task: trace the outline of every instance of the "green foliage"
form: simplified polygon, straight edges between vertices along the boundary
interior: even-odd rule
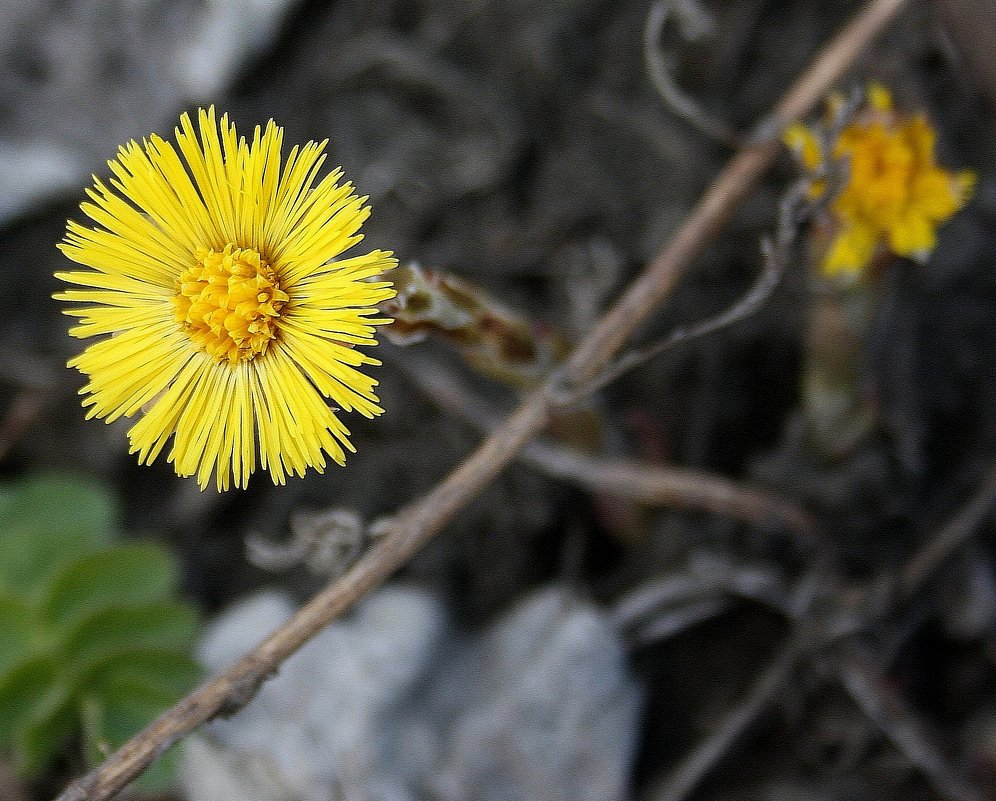
[[[0,487],[0,749],[11,751],[18,769],[25,776],[39,775],[74,737],[81,737],[86,758],[95,763],[175,702],[197,679],[198,669],[189,654],[197,625],[192,607],[174,599],[178,573],[170,554],[158,544],[113,541],[117,522],[114,501],[104,489],[76,478],[52,476]],[[168,785],[172,771],[167,759],[143,779],[146,790]]]

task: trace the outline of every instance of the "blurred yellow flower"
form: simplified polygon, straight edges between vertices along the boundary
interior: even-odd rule
[[[89,228],[70,220],[61,251],[88,269],[60,272],[56,277],[75,286],[54,296],[77,305],[66,311],[80,320],[69,332],[79,338],[100,337],[69,363],[90,379],[81,391],[88,415],[109,421],[142,413],[127,435],[140,463],[152,463],[172,436],[169,458],[180,476],[195,475],[202,490],[214,474],[218,490],[245,486],[258,463],[280,485],[289,473],[303,475],[308,467],[323,471],[327,456],[341,465],[351,445],[337,410],[356,411],[369,418],[382,412],[373,389],[377,382],[355,368],[380,363],[354,347],[375,345],[374,326],[390,321],[377,317],[377,304],[394,296],[390,282],[372,280],[397,263],[383,250],[334,261],[363,237],[357,232],[370,211],[337,169],[316,182],[327,142],[294,147],[282,164],[283,130],[271,121],[247,143],[224,114],[218,122],[213,108],[198,112],[198,132],[187,114],[174,133],[183,162],[172,144],[157,136],[124,145],[109,165],[113,176],[108,185],[97,178],[80,209],[98,225]]]
[[[923,115],[904,117],[895,113],[891,95],[886,88],[873,83],[868,89],[866,106],[840,133],[831,146],[830,158],[847,162],[847,179],[829,205],[834,224],[832,239],[821,265],[826,274],[859,274],[882,249],[923,263],[936,246],[937,228],[967,203],[977,178],[971,170],[947,171],[935,162],[935,131]],[[786,130],[783,141],[796,152],[804,169],[815,176],[811,194],[817,196],[825,192],[827,163],[824,130],[796,124]]]

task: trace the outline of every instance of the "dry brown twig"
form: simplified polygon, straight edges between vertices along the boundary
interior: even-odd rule
[[[996,468],[992,468],[984,478],[979,488],[958,514],[919,549],[913,559],[908,563],[900,574],[896,589],[898,600],[908,601],[940,565],[978,529],[996,505]]]
[[[846,649],[837,667],[838,679],[850,696],[866,715],[906,758],[914,766],[924,775],[939,795],[954,801],[983,801],[983,797],[977,789],[971,786],[948,764],[940,750],[925,733],[926,727],[914,712],[906,706],[892,687],[879,676],[872,659],[857,648]]]
[[[701,509],[756,525],[783,524],[809,546],[817,539],[817,525],[801,507],[758,488],[699,471],[630,460],[595,456],[539,439],[526,446],[518,458],[547,475],[639,503],[681,509]],[[763,240],[764,268],[752,287],[726,310],[693,326],[679,328],[655,343],[623,354],[594,378],[569,390],[556,390],[553,401],[566,407],[594,393],[633,369],[675,347],[727,327],[755,313],[770,296],[785,274],[801,226],[812,210],[809,180],[800,180],[785,195],[780,205],[778,222],[774,236]],[[500,427],[502,419],[451,372],[422,358],[415,361],[407,354],[392,360],[396,368],[407,374],[414,384],[454,418],[461,419],[488,434]]]
[[[692,98],[685,93],[670,74],[664,57],[660,50],[659,41],[669,15],[678,17],[678,26],[686,40],[693,41],[712,33],[712,21],[703,9],[693,0],[678,2],[659,0],[652,5],[648,14],[644,30],[644,58],[648,73],[655,88],[670,110],[702,133],[719,142],[735,148],[739,143],[738,136],[726,123],[710,115]]]
[[[782,689],[796,668],[805,646],[803,635],[792,635],[778,650],[745,694],[743,700],[725,716],[711,735],[705,738],[680,760],[675,769],[647,794],[646,798],[656,801],[683,801],[699,784],[712,767],[720,760],[754,720],[768,707]]]
[[[758,488],[705,472],[672,466],[663,466],[627,459],[599,457],[541,439],[527,444],[518,456],[520,460],[552,477],[642,504],[680,509],[700,509],[755,525],[782,525],[799,537],[804,545],[817,538],[817,526],[805,510],[790,501]],[[414,365],[402,365],[399,359],[397,364],[427,396],[454,418],[463,420],[487,433],[498,430],[502,420],[488,405],[461,384],[451,371],[443,369],[426,359],[421,359]]]
[[[781,145],[776,137],[756,142],[738,151],[689,214],[670,242],[640,276],[634,280],[573,353],[566,366],[566,377],[571,383],[580,384],[596,376],[634,331],[672,291],[689,264],[717,232],[733,210],[777,156]],[[861,52],[905,4],[908,0],[869,0],[842,31],[816,55],[811,65],[783,97],[771,116],[773,123],[760,126],[776,132],[814,109],[852,65]]]
[[[983,794],[950,765],[914,713],[881,678],[875,660],[853,637],[862,633],[884,612],[880,602],[889,598],[896,604],[907,602],[942,563],[978,529],[996,506],[996,467],[985,476],[977,490],[945,525],[939,528],[898,571],[890,587],[871,586],[844,594],[823,576],[823,566],[817,564],[798,581],[794,599],[771,604],[766,592],[754,597],[789,615],[795,630],[739,703],[646,795],[654,801],[683,801],[724,756],[753,720],[769,706],[796,666],[820,654],[836,679],[866,715],[913,765],[920,770],[940,795],[953,801],[981,801]],[[649,587],[646,597],[634,592],[631,603],[646,610],[655,600],[653,594],[658,588]],[[627,618],[637,616],[633,609],[624,611]],[[829,599],[830,603],[818,614],[813,613]],[[885,597],[875,598],[886,588]]]
[[[556,388],[582,384],[597,375],[637,328],[673,290],[681,276],[776,157],[781,147],[777,137],[742,148],[722,171],[665,248],[604,315],[570,357],[564,367],[523,400],[519,408],[470,455],[424,498],[402,509],[394,519],[390,533],[368,550],[362,559],[303,606],[297,614],[231,667],[207,681],[109,756],[103,764],[68,787],[57,801],[104,801],[122,789],[158,756],[200,725],[220,715],[230,715],[246,704],[279,665],[364,595],[403,565],[518,454],[548,423]],[[879,32],[893,19],[907,0],[870,0],[819,54],[778,105],[773,116],[778,128],[802,117],[816,106]]]
[[[608,365],[597,375],[580,385],[558,392],[554,400],[563,405],[570,405],[615,381],[625,374],[680,345],[706,336],[746,318],[758,311],[769,298],[781,281],[790,263],[792,251],[797,241],[801,225],[811,213],[816,203],[809,195],[812,183],[808,178],[795,183],[783,197],[779,205],[779,214],[774,236],[762,238],[761,248],[764,259],[764,268],[748,291],[729,307],[718,314],[690,326],[677,328],[661,339],[648,345],[625,352]]]

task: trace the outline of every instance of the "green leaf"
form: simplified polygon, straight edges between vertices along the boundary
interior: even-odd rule
[[[43,596],[48,581],[68,564],[85,554],[110,541],[116,522],[115,504],[109,494],[99,486],[79,479],[55,476],[47,476],[9,486],[0,505],[0,587],[19,592],[33,599]]]
[[[5,673],[0,683],[0,746],[10,746],[14,744],[17,732],[33,720],[37,720],[41,711],[51,702],[51,698],[64,692],[57,667],[48,656],[38,656],[25,659]]]
[[[86,555],[64,568],[54,580],[42,604],[43,613],[46,619],[61,626],[70,626],[85,617],[103,609],[123,604],[128,605],[149,603],[169,598],[177,583],[177,573],[169,551],[155,543],[136,543],[125,544]]]
[[[66,664],[72,666],[78,676],[86,673],[103,660],[124,652],[168,646],[180,650],[189,649],[197,631],[197,616],[190,605],[182,603],[153,603],[136,606],[108,608],[80,620],[71,630],[62,645],[61,654]]]
[[[34,477],[5,487],[0,504],[0,522],[5,525],[17,520],[32,520],[35,525],[58,531],[74,531],[84,533],[95,546],[109,542],[111,533],[117,528],[118,518],[117,506],[110,492],[100,484],[78,476],[49,474]]]
[[[39,776],[62,749],[74,733],[76,712],[68,686],[54,685],[32,712],[17,728],[14,737],[15,768],[21,776]]]
[[[84,738],[87,755],[93,765],[99,764],[109,752],[119,747],[135,734],[158,717],[177,700],[177,696],[144,682],[132,679],[120,679],[108,683],[102,694],[88,696],[83,703]],[[172,766],[167,765],[156,770],[151,769],[143,775],[142,787],[147,790],[164,789],[172,785],[174,776]]]
[[[35,650],[38,639],[37,614],[35,610],[19,598],[0,592],[0,682],[6,672],[17,663],[23,660]]]
[[[165,752],[142,773],[133,783],[136,790],[151,794],[175,788],[178,771],[179,743]]]
[[[85,675],[80,677],[79,685],[93,692],[108,692],[107,688],[122,680],[143,682],[162,691],[179,697],[193,687],[202,675],[202,668],[193,658],[183,651],[165,650],[169,644],[165,644],[160,648],[119,652],[111,655],[93,665]]]
[[[94,756],[103,742],[112,749],[159,714],[198,680],[200,669],[188,653],[196,633],[198,616],[189,604],[172,601],[178,574],[167,548],[151,543],[112,544],[116,521],[115,503],[98,485],[70,477],[50,476],[0,487],[0,748],[10,751],[16,768],[26,776],[39,776],[84,727],[84,743]],[[172,774],[168,759],[140,786],[161,788],[169,785]]]

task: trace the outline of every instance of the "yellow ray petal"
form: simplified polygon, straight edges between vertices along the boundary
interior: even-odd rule
[[[327,142],[310,142],[282,157],[283,130],[271,121],[246,141],[225,114],[218,118],[212,108],[181,116],[173,144],[155,135],[122,146],[110,164],[111,180],[96,179],[82,208],[96,226],[69,222],[60,250],[84,268],[57,273],[69,287],[54,297],[72,304],[65,312],[79,320],[69,333],[93,342],[69,362],[89,379],[81,391],[88,416],[107,420],[141,414],[127,435],[140,463],[151,464],[169,444],[168,460],[180,476],[194,476],[203,489],[213,480],[219,490],[245,486],[258,464],[279,485],[290,475],[323,470],[329,459],[341,465],[353,447],[338,412],[357,411],[369,417],[381,413],[374,390],[377,382],[357,368],[380,364],[358,348],[376,344],[375,327],[388,322],[376,307],[395,294],[389,282],[375,279],[396,265],[390,253],[381,251],[335,260],[361,240],[360,228],[370,210],[337,169],[321,178]]]

